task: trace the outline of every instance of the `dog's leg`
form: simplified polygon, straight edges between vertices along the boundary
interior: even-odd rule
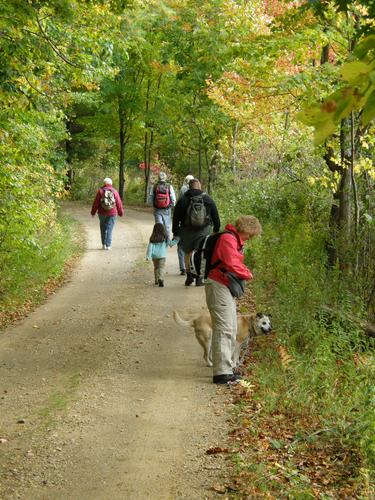
[[[196,333],[196,337],[204,352],[203,356],[207,366],[212,366],[212,363],[210,359],[210,344],[207,340],[205,334],[204,336],[204,332],[197,330]]]
[[[207,366],[213,367],[212,358],[212,337],[211,337],[208,343],[208,359]]]
[[[239,360],[239,366],[242,366],[250,350],[250,346],[252,339],[253,338],[249,336],[241,345],[240,349],[240,353],[242,350],[242,355]]]
[[[212,367],[213,366],[212,362],[211,351],[210,349],[207,353],[205,351],[204,358],[206,362],[206,364],[208,367]]]
[[[234,368],[237,368],[239,366],[239,362],[240,350],[241,344],[239,344],[236,340],[234,350],[232,357],[232,364]]]

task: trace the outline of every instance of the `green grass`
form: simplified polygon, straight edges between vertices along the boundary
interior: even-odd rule
[[[75,373],[69,377],[69,379],[65,388],[50,395],[44,406],[38,411],[38,415],[43,418],[43,423],[46,425],[51,423],[55,414],[65,410],[70,402],[76,389],[80,383],[81,377],[80,373]]]
[[[13,320],[23,317],[26,313],[45,300],[46,296],[62,282],[69,266],[83,251],[84,241],[82,237],[82,229],[78,222],[64,214],[59,213],[56,224],[39,236],[38,244],[34,246],[26,246],[22,248],[8,249],[6,257],[6,266],[3,266],[0,284],[0,329]]]

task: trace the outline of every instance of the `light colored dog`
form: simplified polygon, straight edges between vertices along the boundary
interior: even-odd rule
[[[233,367],[239,366],[239,360],[241,344],[248,339],[256,336],[269,334],[272,330],[271,320],[271,316],[260,313],[254,315],[237,315],[237,333],[235,347],[232,357]],[[202,347],[204,352],[203,356],[207,366],[212,366],[211,344],[212,340],[212,327],[211,318],[209,312],[202,313],[196,318],[189,320],[183,320],[175,310],[172,315],[177,324],[184,327],[193,327],[196,338]]]

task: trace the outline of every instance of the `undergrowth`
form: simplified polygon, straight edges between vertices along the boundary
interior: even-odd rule
[[[345,280],[338,270],[327,266],[327,243],[329,239],[328,217],[331,200],[329,193],[285,182],[280,178],[265,181],[254,180],[239,183],[224,181],[213,196],[220,201],[220,213],[224,222],[233,222],[240,214],[252,214],[258,217],[264,227],[262,236],[250,242],[246,250],[246,260],[255,277],[250,286],[256,298],[257,311],[272,313],[275,337],[260,339],[246,369],[254,388],[238,397],[240,407],[236,423],[241,437],[237,440],[241,458],[236,454],[237,482],[236,489],[251,498],[262,498],[272,495],[277,498],[371,498],[375,460],[375,409],[374,341],[364,334],[360,321],[364,316],[364,307],[358,286],[350,276]]]
[[[0,311],[0,328],[4,327],[10,322],[22,317],[28,312],[43,301],[50,291],[55,289],[63,279],[67,268],[72,262],[83,250],[84,240],[81,226],[74,220],[60,212],[58,216],[56,224],[39,235],[39,239],[35,244],[13,250],[7,257],[6,265],[3,269],[0,284],[1,288]]]

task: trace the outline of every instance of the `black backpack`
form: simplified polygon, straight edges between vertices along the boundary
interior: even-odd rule
[[[210,223],[210,219],[207,214],[207,210],[204,201],[204,193],[198,195],[190,197],[189,204],[187,208],[185,223],[188,227],[201,228],[206,226]]]
[[[222,261],[211,262],[213,253],[218,239],[224,234],[231,234],[235,236],[238,241],[239,246],[240,244],[237,234],[226,229],[225,231],[212,234],[204,237],[201,241],[197,249],[191,253],[189,263],[189,271],[193,276],[206,279],[210,271],[218,266]]]

